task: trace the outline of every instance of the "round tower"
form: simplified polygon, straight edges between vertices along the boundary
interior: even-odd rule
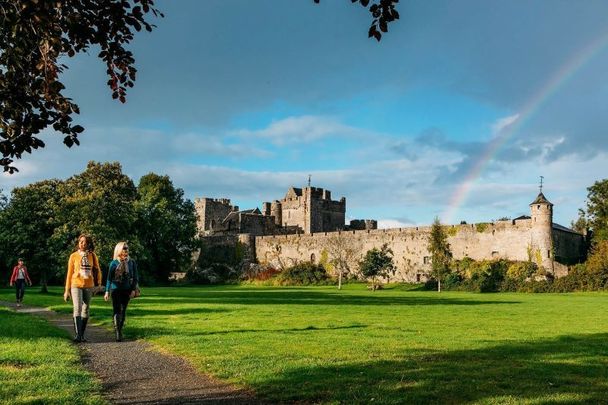
[[[547,200],[541,191],[534,201],[530,204],[532,228],[530,252],[532,261],[543,267],[547,270],[552,271],[553,267],[553,243],[552,239],[553,215],[553,204]]]
[[[274,216],[274,220],[276,225],[278,226],[282,226],[282,205],[280,201],[276,200],[271,204],[271,215]]]

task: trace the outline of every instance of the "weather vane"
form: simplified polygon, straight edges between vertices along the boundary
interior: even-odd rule
[[[544,176],[541,175],[540,178],[540,184],[539,188],[541,194],[542,193],[543,183]]]

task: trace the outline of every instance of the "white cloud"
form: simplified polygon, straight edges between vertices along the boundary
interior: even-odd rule
[[[516,112],[516,114],[498,119],[495,122],[492,126],[492,130],[493,134],[499,134],[504,130],[513,124],[520,118],[520,114]]]
[[[294,116],[272,122],[266,128],[259,130],[255,130],[243,129],[235,131],[234,135],[244,138],[259,138],[268,139],[273,143],[277,145],[282,145],[294,143],[307,143],[328,137],[338,137],[345,136],[362,135],[363,131],[357,129],[340,123],[329,117],[305,115],[303,116]]]

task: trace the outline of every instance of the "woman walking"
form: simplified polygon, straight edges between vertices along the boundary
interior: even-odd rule
[[[106,285],[106,290],[104,298],[107,302],[111,294],[113,309],[113,321],[116,341],[120,342],[123,338],[122,331],[126,316],[126,310],[130,299],[135,297],[138,283],[138,275],[136,262],[129,257],[129,248],[127,242],[120,242],[115,246],[114,255],[114,260],[110,263]]]
[[[94,251],[94,244],[90,235],[81,235],[78,239],[77,251],[71,254],[68,263],[68,269],[65,286],[64,299],[67,302],[71,295],[73,306],[73,313],[75,333],[74,342],[86,342],[85,336],[85,332],[89,317],[89,305],[95,288],[101,285],[102,275],[98,259]]]
[[[32,283],[26,267],[24,264],[23,259],[19,258],[18,263],[13,269],[12,274],[10,280],[10,286],[15,285],[16,289],[16,306],[20,307],[23,301],[25,290],[25,286],[26,282],[30,287]]]

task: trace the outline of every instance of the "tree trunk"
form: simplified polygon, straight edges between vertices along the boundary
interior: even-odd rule
[[[41,276],[41,288],[40,292],[45,294],[48,293],[48,289],[47,278],[46,269],[42,271]]]
[[[338,289],[341,290],[342,275],[342,271],[340,269],[339,274],[339,278]]]
[[[441,281],[442,280],[438,279],[438,292],[441,292]]]

